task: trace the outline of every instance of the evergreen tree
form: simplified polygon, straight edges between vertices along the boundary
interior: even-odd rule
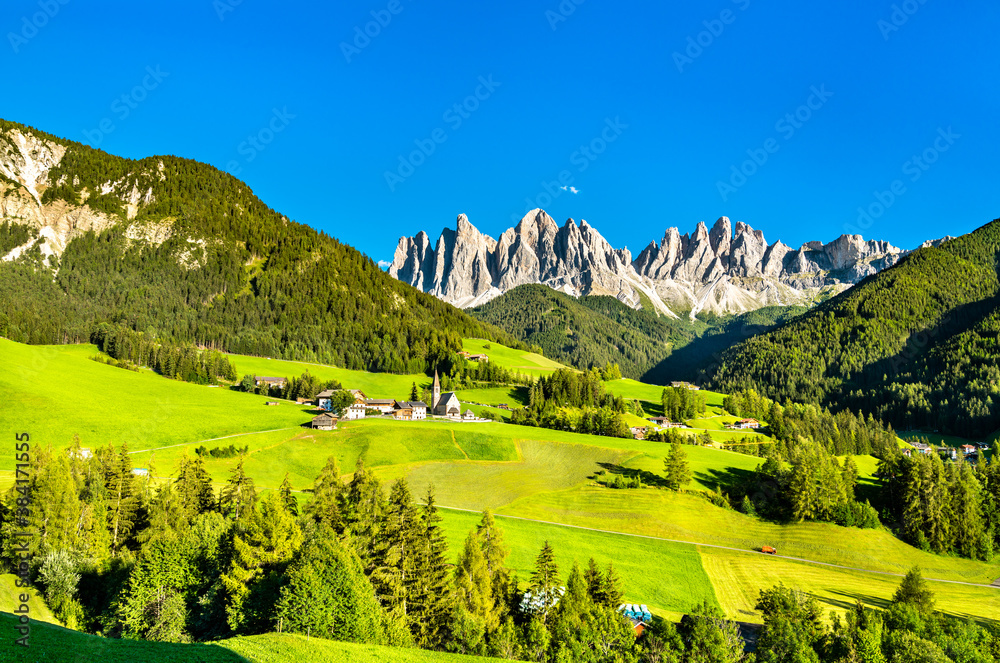
[[[433,486],[429,486],[418,524],[419,545],[414,572],[414,583],[411,590],[409,615],[414,626],[414,636],[418,645],[427,648],[440,648],[447,636],[452,601],[447,558],[447,545],[441,525],[441,518],[436,507]]]
[[[554,552],[548,541],[545,542],[536,560],[535,567],[530,578],[530,590],[533,597],[537,600],[540,607],[538,613],[543,624],[546,622],[548,615],[557,596],[556,590],[559,582],[557,565],[554,556]]]
[[[935,603],[933,594],[923,577],[919,568],[915,566],[907,572],[893,597],[893,603],[909,604],[926,614],[933,612]]]
[[[620,605],[624,597],[621,578],[615,570],[612,562],[609,562],[608,568],[602,576],[599,595],[596,603],[610,608],[615,609]]]
[[[254,482],[244,471],[244,460],[241,456],[237,466],[231,470],[231,476],[227,484],[222,490],[220,496],[220,509],[224,515],[237,521],[251,517],[253,513],[253,508],[257,498]]]
[[[664,460],[665,480],[668,487],[674,490],[680,490],[692,479],[690,468],[687,459],[687,455],[682,444],[674,443],[670,445],[667,456]]]
[[[134,488],[134,478],[131,461],[127,449],[127,444],[123,444],[120,450],[116,455],[113,445],[109,445],[100,456],[103,471],[107,504],[108,527],[111,539],[111,547],[114,552],[122,546],[132,531],[138,503]]]
[[[204,513],[214,509],[215,505],[215,498],[210,476],[204,466],[204,462],[200,455],[191,460],[186,454],[181,457],[176,484],[176,488],[182,504],[192,516],[200,513]]]
[[[415,382],[413,382],[411,388],[410,397],[410,401],[414,402],[419,400],[418,390]]]
[[[399,479],[391,487],[380,529],[377,533],[372,550],[374,567],[370,577],[380,601],[390,611],[406,621],[411,630],[409,598],[413,595],[419,580],[416,575],[421,547],[420,525],[417,511],[412,502],[412,497],[405,479]]]
[[[299,513],[298,501],[293,494],[293,489],[289,479],[289,475],[287,472],[279,489],[279,493],[282,503],[290,515],[298,517]]]
[[[48,452],[42,452],[35,466],[31,482],[32,506],[30,510],[30,530],[34,532],[37,539],[34,545],[34,553],[43,556],[51,550],[70,550],[78,547],[80,543],[79,527],[82,507],[78,498],[77,487],[71,472],[70,461],[65,453],[56,453],[54,459]]]
[[[305,511],[318,522],[327,524],[333,531],[338,532],[343,531],[344,526],[343,507],[345,488],[340,476],[339,466],[335,456],[330,456],[313,485],[313,497]]]
[[[228,596],[226,608],[229,626],[236,632],[252,632],[267,627],[270,623],[269,609],[273,607],[273,596],[266,596],[269,588],[272,592],[282,572],[302,540],[302,534],[293,517],[287,512],[277,491],[269,491],[257,507],[248,506],[249,515],[243,514],[246,522],[245,530],[236,534],[233,539],[233,555],[229,567],[222,576],[222,582]],[[255,600],[255,594],[262,595],[260,600]]]
[[[597,565],[596,560],[592,557],[588,560],[588,565],[584,575],[584,580],[587,586],[587,591],[592,601],[598,602],[602,594],[604,581],[604,577]]]

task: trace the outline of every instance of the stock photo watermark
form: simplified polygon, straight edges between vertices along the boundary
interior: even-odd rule
[[[13,516],[14,529],[11,533],[11,552],[19,559],[15,571],[16,578],[15,586],[26,590],[31,587],[30,576],[32,557],[30,543],[34,535],[29,529],[32,501],[30,482],[31,455],[30,436],[27,432],[15,434],[15,485],[13,489],[16,498]],[[31,632],[29,603],[30,595],[26,592],[21,592],[17,597],[14,613],[17,617],[17,624],[13,627],[19,636],[14,640],[15,644],[26,647],[30,646],[30,636]]]
[[[771,156],[780,150],[782,142],[787,142],[823,107],[834,94],[823,84],[818,87],[813,86],[809,89],[811,93],[804,103],[796,108],[793,112],[787,113],[775,123],[774,128],[783,141],[773,136],[766,139],[760,147],[747,149],[746,153],[749,158],[740,164],[731,166],[728,181],[719,180],[716,184],[717,189],[724,202],[741,188],[767,163]]]
[[[575,167],[576,173],[583,173],[605,152],[612,143],[616,142],[629,126],[621,120],[619,115],[613,119],[606,118],[602,129],[595,137],[575,150],[568,158],[570,165]],[[534,209],[547,207],[564,193],[578,194],[579,190],[574,186],[575,178],[573,171],[569,169],[562,169],[552,181],[543,180],[540,184],[541,190],[534,196],[526,196],[524,214]],[[511,220],[516,222],[521,218],[512,213]]]
[[[254,161],[260,153],[264,152],[275,139],[277,135],[283,132],[297,116],[289,112],[286,106],[281,109],[273,108],[271,116],[264,126],[254,133],[248,135],[245,140],[238,144],[237,151],[243,158],[242,160],[231,160],[226,164],[226,169],[230,174],[237,176],[242,172],[243,164],[248,164]]]
[[[370,11],[373,20],[355,26],[351,41],[342,41],[339,46],[348,64],[365,49],[371,45],[372,41],[381,35],[383,30],[392,23],[394,17],[402,13],[405,7],[400,0],[390,0],[384,8]]]
[[[892,5],[890,14],[888,20],[884,19],[879,19],[877,23],[878,28],[883,37],[884,41],[888,41],[894,32],[898,32],[921,7],[926,4],[927,0],[904,0],[904,2]]]
[[[40,0],[37,4],[39,11],[22,17],[20,28],[18,32],[8,32],[8,40],[15,55],[20,52],[21,47],[25,45],[49,24],[50,20],[56,17],[64,6],[68,4],[71,0]]]
[[[213,7],[220,21],[224,21],[227,14],[233,12],[237,7],[243,3],[243,0],[213,0]]]
[[[681,51],[674,51],[672,58],[679,73],[683,73],[686,66],[694,63],[725,31],[727,26],[734,23],[738,15],[732,8],[726,8],[719,13],[718,17],[701,22],[705,29],[692,36],[688,36],[685,48]],[[740,12],[745,11],[751,5],[751,0],[731,0]]]
[[[146,74],[140,83],[127,92],[121,95],[110,104],[110,111],[119,122],[126,120],[148,97],[150,93],[157,89],[160,85],[170,74],[162,71],[159,64],[154,68],[150,66],[146,67]],[[83,130],[86,142],[95,148],[99,147],[104,138],[115,131],[117,127],[113,118],[108,116],[100,120],[95,130]]]
[[[555,10],[550,9],[545,11],[544,15],[550,26],[553,31],[557,29],[560,23],[567,21],[569,17],[573,15],[578,7],[583,4],[586,0],[562,0],[558,5]]]
[[[857,208],[858,216],[855,225],[847,224],[844,229],[850,234],[859,234],[871,228],[875,221],[882,217],[908,190],[904,179],[897,178],[884,190],[873,191],[873,202]],[[950,125],[947,129],[939,128],[933,143],[920,152],[914,154],[901,165],[901,172],[910,183],[915,183],[939,160],[941,155],[949,150],[961,136],[953,131]]]
[[[448,140],[449,134],[446,129],[439,127],[431,131],[428,137],[414,139],[415,148],[407,154],[398,154],[398,163],[395,171],[386,170],[383,175],[391,192],[395,192],[397,186],[413,175],[437,150],[439,146]],[[481,76],[477,79],[479,84],[472,93],[443,112],[442,119],[450,128],[452,132],[458,131],[463,125],[502,84],[494,80],[492,74],[485,77]]]

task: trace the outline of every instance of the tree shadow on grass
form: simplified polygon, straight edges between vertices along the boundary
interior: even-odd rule
[[[739,468],[728,467],[723,469],[710,469],[706,471],[699,471],[692,473],[695,479],[712,490],[721,490],[728,493],[737,492],[745,494],[753,485],[756,475],[755,471]]]
[[[870,607],[874,607],[884,610],[888,609],[892,604],[891,600],[866,594],[850,592],[839,590],[834,590],[833,594],[844,597],[842,601],[828,597],[821,597],[814,594],[809,594],[819,601],[840,608],[852,610],[858,600]],[[942,614],[964,620],[970,620],[983,626],[995,625],[996,622],[980,615],[976,615],[966,612],[944,610],[938,609]]]
[[[654,473],[640,469],[626,468],[620,465],[610,463],[602,462],[597,464],[611,476],[619,475],[625,478],[633,478],[638,477],[644,485],[648,486],[668,488],[665,478]]]

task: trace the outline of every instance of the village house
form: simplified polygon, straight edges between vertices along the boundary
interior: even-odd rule
[[[727,425],[728,428],[739,430],[752,429],[759,429],[760,423],[755,419],[745,418]]]
[[[366,418],[367,408],[364,401],[360,402],[356,401],[348,406],[342,413],[343,418],[346,420],[354,420]]]
[[[700,387],[685,381],[673,381],[670,386],[677,388],[685,388],[691,390],[696,391],[700,390]]]
[[[323,430],[327,431],[334,430],[338,421],[338,418],[329,412],[324,412],[314,418],[311,423],[311,428],[317,430]]]
[[[920,442],[915,442],[911,444],[915,450],[919,453],[924,454],[929,454],[933,452],[933,447],[928,444]]]
[[[454,392],[446,392],[442,394],[438,372],[435,370],[435,376],[432,388],[432,399],[431,410],[434,415],[459,419],[461,415],[460,402],[457,396]]]
[[[477,415],[470,409],[467,409],[462,416],[463,421],[474,421],[477,419]]]
[[[328,411],[332,409],[332,402],[333,390],[324,390],[317,395],[316,400],[317,408]]]
[[[660,416],[654,417],[647,417],[647,421],[652,423],[661,428],[679,428],[684,427],[684,424],[677,422],[672,422],[669,418]]]
[[[368,410],[375,410],[383,415],[392,414],[395,406],[396,401],[392,399],[365,399],[365,405]]]
[[[284,389],[287,383],[286,379],[282,377],[254,376],[254,382],[257,387],[265,384],[270,388]]]
[[[647,427],[634,427],[629,429],[634,439],[639,440],[644,440],[648,429]]]
[[[973,445],[967,445],[962,445],[961,449],[962,449],[964,455],[967,456],[971,455],[977,452],[977,447]]]
[[[422,420],[426,419],[427,409],[427,405],[421,401],[396,401],[393,413],[393,417],[398,420]]]
[[[312,400],[308,398],[298,397],[300,398],[296,398],[296,403],[299,405],[312,405]]]
[[[361,390],[357,389],[348,390],[354,397],[356,401],[364,402],[368,398],[365,393]]]

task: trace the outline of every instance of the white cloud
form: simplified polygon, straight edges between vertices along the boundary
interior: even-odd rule
[[[565,191],[569,190],[568,191],[574,194],[578,194],[580,192],[576,187],[570,186],[562,186],[561,189]]]
[[[383,260],[379,260],[377,264],[380,268],[384,270],[388,269],[391,265],[392,261]]]

